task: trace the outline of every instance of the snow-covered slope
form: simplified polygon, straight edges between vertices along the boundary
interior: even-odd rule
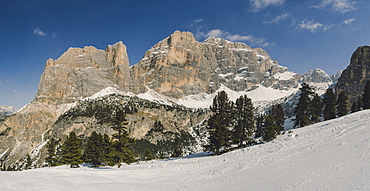
[[[288,96],[298,91],[298,88],[292,88],[288,90],[280,90],[269,87],[262,86],[262,85],[258,86],[254,89],[249,91],[245,91],[237,92],[230,89],[223,85],[221,85],[220,89],[215,92],[216,93],[210,94],[205,93],[196,95],[190,95],[185,97],[178,100],[177,103],[186,107],[193,108],[208,108],[212,103],[213,99],[217,94],[217,93],[221,91],[225,91],[228,95],[230,99],[235,102],[237,98],[243,95],[247,95],[255,103],[253,104],[258,104],[263,101],[264,102],[271,102]]]
[[[362,111],[344,117],[320,123],[310,126],[294,130],[293,133],[282,135],[272,142],[234,151],[220,156],[208,157],[191,156],[178,159],[164,160],[127,165],[120,168],[95,169],[84,167],[77,169],[71,169],[66,166],[30,170],[19,172],[0,172],[0,190],[311,190],[370,190],[370,129],[368,125],[370,121],[370,111]]]
[[[16,111],[13,107],[9,106],[7,106],[1,105],[0,108],[0,119],[3,119],[7,117],[16,112]]]

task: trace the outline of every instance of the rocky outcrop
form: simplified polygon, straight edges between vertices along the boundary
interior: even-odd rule
[[[70,48],[61,56],[57,60],[49,59],[46,63],[39,85],[38,92],[34,101],[47,104],[56,105],[74,102],[81,98],[88,97],[101,90],[109,86],[114,86],[123,91],[128,91],[131,83],[131,79],[129,71],[129,66],[128,57],[126,51],[126,46],[121,42],[108,46],[105,51],[96,49],[95,47],[87,46],[83,48]]]
[[[47,105],[40,103],[34,103],[26,105],[26,107],[16,113],[16,114],[9,117],[2,123],[0,125],[0,153],[2,161],[4,161],[9,165],[19,161],[19,159],[23,158],[43,142],[44,140],[43,134],[49,130],[52,126],[54,122],[55,117],[55,106]]]
[[[342,73],[341,77],[339,78],[335,88],[336,92],[340,92],[345,91],[352,101],[355,98],[362,95],[366,81],[370,79],[370,46],[362,46],[357,48],[357,50],[353,54],[351,58],[350,64]]]
[[[142,60],[131,68],[132,77],[137,84],[136,86],[145,87],[145,86],[169,97],[178,98],[193,94],[206,93],[212,93],[219,89],[222,84],[235,91],[244,91],[249,89],[255,85],[264,82],[265,87],[272,86],[278,89],[290,88],[297,85],[299,75],[291,72],[288,78],[279,79],[282,73],[288,72],[287,68],[278,65],[277,61],[273,61],[270,57],[264,50],[259,48],[253,49],[244,43],[232,42],[219,38],[212,37],[207,39],[203,42],[197,42],[192,33],[177,31],[154,46],[146,52]]]

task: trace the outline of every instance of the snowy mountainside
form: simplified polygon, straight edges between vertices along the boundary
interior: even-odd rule
[[[7,106],[3,105],[1,106],[0,107],[0,120],[4,119],[9,116],[16,112],[16,110],[11,106]]]
[[[251,98],[255,107],[262,111],[267,108],[273,104],[278,104],[282,103],[291,102],[293,97],[298,93],[299,89],[298,83],[295,87],[283,89],[278,89],[271,87],[267,87],[262,84],[253,86],[250,90],[244,91],[234,91],[230,89],[222,83],[219,89],[213,93],[202,93],[194,95],[189,95],[179,99],[175,99],[161,94],[150,89],[145,93],[137,95],[138,97],[152,101],[157,101],[157,102],[169,105],[174,104],[182,105],[188,108],[208,108],[212,103],[214,97],[221,91],[225,91],[229,96],[230,100],[234,101],[241,96],[246,95]],[[303,77],[301,81],[303,81],[307,83],[320,95],[324,94],[327,88],[331,86],[333,82],[329,76],[330,81],[326,81],[308,80]],[[326,73],[323,74],[327,75]]]
[[[175,147],[181,147],[183,153],[190,153],[199,152],[203,149],[201,144],[205,138],[204,129],[202,122],[209,117],[210,112],[206,109],[197,109],[189,108],[173,103],[167,104],[157,101],[152,101],[134,96],[128,96],[111,92],[118,92],[112,88],[108,88],[111,90],[104,90],[92,98],[80,100],[58,117],[51,130],[48,132],[47,137],[65,138],[67,132],[74,131],[79,135],[86,136],[95,131],[102,134],[106,133],[111,135],[115,133],[111,127],[112,117],[117,110],[124,110],[128,124],[127,128],[129,135],[137,140],[133,147],[134,152],[139,158],[148,147],[152,148],[153,153],[160,152],[168,157],[171,155]],[[175,145],[175,138],[181,139],[181,145]],[[156,127],[155,122],[160,122],[162,126]]]
[[[280,135],[274,141],[237,150],[218,156],[209,157],[201,155],[191,155],[187,157],[125,165],[119,169],[115,167],[111,168],[93,168],[83,167],[79,169],[72,169],[67,166],[35,169],[19,172],[8,172],[0,173],[0,178],[4,184],[0,184],[0,190],[68,190],[72,189],[85,190],[106,190],[108,185],[110,190],[119,190],[123,187],[127,190],[269,190],[300,190],[304,191],[319,190],[370,190],[369,176],[370,172],[370,129],[368,125],[370,121],[370,111],[366,110],[335,119],[294,130],[289,134]]]

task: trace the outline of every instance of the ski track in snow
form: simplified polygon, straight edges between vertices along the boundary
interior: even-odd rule
[[[140,162],[140,164],[123,165],[120,169],[115,168],[97,169],[83,167],[76,169],[72,169],[67,166],[35,169],[18,172],[0,172],[0,190],[118,190],[248,190],[370,190],[370,126],[370,111],[363,111],[343,117],[294,130],[292,134],[281,135],[272,142],[256,145],[224,154],[220,156],[206,157],[187,157],[175,159]]]

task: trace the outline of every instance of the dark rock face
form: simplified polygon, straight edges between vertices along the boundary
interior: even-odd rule
[[[335,88],[337,93],[344,91],[349,95],[351,101],[358,96],[362,94],[367,80],[370,80],[370,46],[362,46],[357,48],[357,49],[352,55],[350,64],[342,73],[341,77],[339,78]]]

